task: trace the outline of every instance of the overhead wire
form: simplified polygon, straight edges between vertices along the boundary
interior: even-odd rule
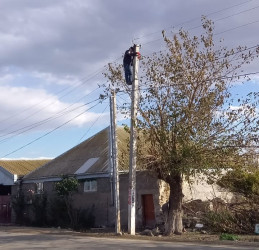
[[[43,110],[50,105],[52,104],[50,104],[48,105],[43,107],[39,109],[33,113],[27,116],[22,119],[19,120],[19,124],[20,123],[27,120],[37,114],[41,111]],[[55,115],[57,115],[63,112],[69,108],[75,105],[77,103],[73,103],[69,105],[65,108],[57,112]],[[100,89],[98,88],[96,89],[95,89],[89,93],[82,97],[76,100],[77,102],[80,101],[86,97],[91,94],[98,89]],[[11,128],[16,126],[18,124],[16,123],[13,124],[8,126],[8,131]],[[1,133],[2,133],[7,130],[5,129],[1,129],[0,132]],[[5,136],[5,133],[4,135],[0,135],[0,138]],[[6,133],[9,134],[13,132],[11,132]],[[38,122],[36,123],[38,123],[42,122],[40,121]],[[52,118],[53,118],[53,116],[49,117]],[[46,119],[42,120],[43,121]],[[32,125],[34,125],[33,123]]]
[[[254,0],[250,0],[237,4],[233,5],[229,7],[218,10],[207,14],[204,16],[209,16],[220,13],[221,12],[223,12],[230,9],[240,6],[253,1]],[[188,23],[190,23],[197,20],[200,20],[200,18],[195,18],[188,20],[180,23],[174,26],[172,25],[169,27],[165,28],[165,30],[169,29],[169,28],[171,29],[173,27],[178,27]],[[139,38],[135,38],[134,40],[138,40],[140,39],[154,34],[161,33],[161,30],[141,36]]]
[[[93,73],[92,73],[90,77],[87,76],[78,81],[82,81],[83,82],[75,86],[70,86],[65,88],[58,92],[56,93],[58,94],[63,92],[68,89],[72,89],[71,90],[60,97],[59,99],[61,99],[70,94],[78,88],[84,85],[89,81],[95,77],[99,74],[102,73],[105,68],[105,66],[102,66],[102,67]],[[46,102],[46,99],[42,101],[21,111],[20,111],[13,115],[0,121],[0,123],[4,123],[3,122],[15,117],[16,119],[18,114],[19,115],[20,115],[28,110],[29,110],[36,107],[45,102]],[[39,109],[35,112],[26,117],[21,120],[18,121],[21,122],[27,119],[27,118],[31,118],[33,115],[38,113],[48,107],[56,103],[58,101],[53,101],[55,102],[52,102]],[[76,101],[80,101],[81,100],[87,96],[91,94],[98,89],[102,88],[100,86],[98,87],[89,93],[82,97],[76,100]],[[121,55],[120,57],[116,58],[112,63],[116,62],[117,60],[121,59]],[[4,131],[2,128],[0,131],[0,133]],[[10,126],[9,124],[8,128],[13,127],[12,125]],[[70,107],[71,105],[67,106]],[[15,122],[14,127],[16,124]]]
[[[217,11],[209,14],[207,15],[218,13],[224,10],[232,8],[236,6],[244,4],[248,2],[251,2],[252,0],[248,1],[247,1],[243,3],[232,6],[228,8],[226,8],[222,10]],[[232,31],[230,30],[236,29],[240,27],[241,27],[252,24],[253,23],[259,22],[259,21],[257,21],[255,22],[250,23],[243,25],[239,26],[229,30],[228,31]],[[246,11],[239,12],[239,14],[245,12],[249,10],[244,10]],[[115,60],[116,61],[121,58],[121,56]],[[228,17],[225,17],[220,20],[227,18]],[[236,14],[238,13],[234,14],[231,16],[236,15],[238,15]],[[222,33],[227,32],[227,31],[223,31]],[[253,8],[251,9],[253,9],[257,8],[255,7]],[[186,23],[191,21],[188,21],[184,23]],[[244,75],[248,75],[250,74],[246,74]],[[249,73],[252,74],[254,73]],[[196,28],[195,26],[194,28]],[[146,42],[145,44],[147,44]]]
[[[92,101],[81,105],[73,109],[59,115],[60,116],[55,116],[49,117],[41,121],[24,127],[10,132],[4,136],[10,135],[10,136],[1,140],[0,139],[0,144],[1,144],[9,139],[14,138],[15,136],[23,134],[23,133],[31,131],[31,130],[36,128],[48,122],[59,118],[70,113],[76,111],[74,110],[80,109],[94,102],[99,101],[100,101],[99,98]]]
[[[229,15],[225,17],[219,18],[215,20],[212,21],[217,22],[234,16],[239,15],[245,12],[251,11],[257,8],[259,8],[259,6],[255,6],[255,7],[242,11],[241,11],[237,13],[235,13],[231,15]],[[241,25],[228,30],[223,32],[222,33],[240,28],[245,26],[250,25],[259,21],[254,21],[256,22],[251,22],[244,25]],[[159,41],[163,40],[161,39],[163,38],[158,38],[160,39],[157,39],[146,42],[140,45],[144,46],[142,45],[147,45],[147,44]],[[202,25],[199,25],[192,27],[186,30],[189,31],[202,27]],[[172,32],[175,34],[177,34],[177,32]],[[220,32],[217,34],[221,34]]]
[[[0,158],[4,158],[24,148],[41,139],[52,133],[57,130],[74,120],[82,115],[86,112],[90,110],[99,104],[99,103],[96,104],[86,110],[75,116],[67,121],[56,127],[50,131],[46,133],[41,136],[40,136],[26,144],[16,149],[11,152],[6,154]]]
[[[97,72],[92,73],[90,77],[84,77],[74,83],[80,82],[78,83],[81,83],[76,85],[77,86],[70,86],[66,87],[59,91],[53,94],[58,96],[61,93],[69,89],[69,91],[61,96],[60,99],[61,99],[70,94],[76,89],[79,87],[84,85],[90,80],[96,76],[100,73],[101,73],[103,69],[102,68],[96,71]],[[14,117],[16,118],[17,116],[33,108],[34,108],[47,101],[50,98],[47,98],[23,110],[16,113],[11,116],[4,119],[0,120],[0,123],[2,123],[5,121],[10,119]],[[53,102],[52,102],[46,105],[45,107],[47,107],[54,104],[57,101]]]
[[[232,29],[225,30],[221,32],[215,33],[215,36],[220,34],[228,32],[236,29],[244,27],[249,25],[254,24],[259,22],[259,20],[251,22],[250,22],[242,25],[231,28]]]
[[[97,118],[88,129],[79,140],[79,142],[77,143],[79,143],[84,139],[91,129],[93,127],[103,114],[109,105],[108,103],[107,105]]]
[[[48,134],[44,134],[42,137],[38,137],[37,140],[35,140],[30,143],[25,145],[25,147],[27,146],[40,139],[48,135],[49,134],[51,133],[46,133]],[[23,147],[20,148],[16,150],[15,151],[15,152],[13,151],[8,154],[7,154],[4,156],[2,157],[5,157],[16,152],[23,148],[25,148]],[[121,55],[120,57],[116,58],[112,63],[116,62],[117,60],[121,59]],[[54,131],[63,126],[64,125],[66,124],[61,124],[63,125],[59,126],[52,131]],[[92,92],[96,90],[96,89],[94,90],[88,94],[88,95],[92,93]],[[48,121],[50,118],[47,118]],[[75,105],[73,104],[69,106]],[[94,107],[97,105],[92,106]],[[99,88],[98,86],[97,90]],[[69,120],[68,122],[70,122]]]
[[[248,2],[251,2],[252,0],[248,1],[247,1],[243,3],[234,5],[227,8],[225,8],[221,10],[210,13],[207,15],[215,14],[223,11],[227,9],[233,8],[237,6],[242,5]],[[259,7],[259,6],[255,6],[255,7],[249,9],[233,14],[226,17],[221,18],[217,20],[216,21],[220,20],[240,14],[248,11]],[[95,75],[95,74],[99,74],[100,72],[100,70],[98,70],[93,76],[88,79],[87,81],[94,77]],[[239,28],[237,27],[242,27],[253,23],[248,23],[248,24],[240,26],[233,28],[234,29]],[[65,94],[63,97],[72,92],[76,87],[74,87],[70,92]],[[191,21],[190,19],[189,21],[183,22],[186,23],[187,23]],[[115,61],[121,58],[122,57],[120,57],[115,60]],[[198,27],[193,27],[195,28],[200,27],[202,26],[196,26]],[[228,32],[226,31],[224,31],[221,33]],[[46,106],[48,106],[52,104],[54,103],[52,103],[48,105]],[[227,30],[229,31],[232,30],[231,28],[230,30]],[[44,109],[43,107],[41,110]],[[258,22],[257,20],[256,22]],[[81,83],[80,85],[82,85]]]
[[[247,76],[259,74],[259,71],[255,71],[257,72],[251,72],[237,75],[233,76],[225,76],[209,79],[205,80],[208,81],[212,81],[224,79],[229,79],[243,77],[247,77]],[[173,87],[171,86],[176,86],[187,85],[184,83],[181,83],[177,84],[172,84],[168,86],[161,86],[164,88]],[[142,91],[146,90],[150,90],[152,88],[140,88],[138,89]],[[125,91],[121,91],[121,92],[126,93]],[[150,81],[146,83],[151,83],[151,81]]]

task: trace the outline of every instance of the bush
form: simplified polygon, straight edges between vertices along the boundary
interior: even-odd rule
[[[17,194],[19,195],[13,196],[12,197],[12,201],[11,199],[12,207],[13,209],[16,217],[15,218],[15,223],[19,225],[20,225],[24,224],[24,220],[25,202],[25,197],[23,193],[21,192]]]
[[[234,233],[242,234],[253,233],[254,231],[254,227],[255,223],[259,220],[259,215],[257,211],[251,210],[246,207],[243,207],[243,205],[235,205],[237,206],[232,206],[229,208],[223,211],[218,212],[210,211],[204,214],[203,218],[203,222],[210,230],[215,232]]]
[[[253,199],[258,202],[259,196],[259,170],[256,170],[252,172],[248,172],[244,170],[234,170],[229,172],[218,181],[217,184],[226,189],[232,192],[237,193],[243,195],[247,198]]]
[[[71,223],[66,207],[64,199],[60,197],[55,197],[57,198],[52,199],[50,203],[49,210],[49,222],[51,226],[59,227],[58,226],[65,228],[70,227],[71,227]],[[93,214],[94,206],[90,207],[92,208],[84,209],[77,209],[73,208],[71,213],[73,221],[73,225],[72,226],[74,230],[83,230],[88,229],[92,227],[94,227],[95,222],[95,218]]]
[[[93,212],[94,208],[94,206],[90,207],[92,208],[82,209],[84,210],[79,210],[79,214],[78,219],[79,217],[78,223],[77,221],[75,230],[83,230],[88,229],[94,227],[95,223],[95,217]]]
[[[38,226],[45,226],[48,224],[47,221],[47,215],[46,217],[47,211],[47,198],[45,194],[37,194],[39,195],[35,195],[32,200],[32,210],[34,214],[34,216],[33,225]]]
[[[49,218],[49,224],[50,226],[59,227],[57,226],[64,227],[69,227],[70,225],[70,220],[68,216],[65,201],[60,197],[54,197],[56,198],[52,198],[49,202],[49,208],[48,212]]]

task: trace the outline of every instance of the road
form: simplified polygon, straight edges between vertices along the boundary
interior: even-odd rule
[[[140,249],[160,249],[165,250],[169,249],[190,250],[238,250],[246,250],[259,249],[259,244],[254,243],[252,246],[236,245],[214,245],[212,244],[208,245],[192,243],[188,243],[156,241],[138,240],[114,238],[105,238],[93,237],[64,233],[45,233],[37,231],[28,233],[20,231],[21,232],[0,231],[0,249],[38,249],[36,250],[43,249],[106,249],[104,250],[113,249],[133,250]]]

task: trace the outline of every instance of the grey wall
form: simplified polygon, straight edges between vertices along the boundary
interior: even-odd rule
[[[73,195],[73,204],[75,208],[82,209],[89,209],[94,208],[95,224],[96,227],[103,226],[113,227],[115,224],[115,209],[113,199],[113,195],[110,178],[97,178],[97,192],[84,192],[83,188],[84,184],[84,180],[80,180],[78,192]],[[136,228],[142,228],[143,221],[142,200],[142,195],[149,194],[153,195],[155,214],[157,223],[161,223],[161,209],[159,180],[153,175],[147,172],[137,172],[136,201]],[[120,174],[119,178],[120,180],[120,198],[121,220],[122,229],[127,230],[128,210],[128,174]],[[54,197],[55,197],[54,182],[44,182],[44,191],[47,195],[49,200]],[[28,198],[29,194],[28,190],[36,190],[36,183],[23,183],[22,187],[23,192]],[[13,186],[13,194],[17,193],[17,186]],[[32,205],[27,204],[27,208]],[[29,216],[32,216],[31,212]]]

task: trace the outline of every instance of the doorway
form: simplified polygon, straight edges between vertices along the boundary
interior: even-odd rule
[[[144,194],[146,195],[142,195],[142,202],[143,220],[143,225],[145,228],[149,228],[153,229],[154,228],[156,223],[155,218],[154,204],[153,199],[153,195],[151,194]]]
[[[8,186],[0,185],[0,223],[6,224],[11,223],[11,190],[11,186]]]

